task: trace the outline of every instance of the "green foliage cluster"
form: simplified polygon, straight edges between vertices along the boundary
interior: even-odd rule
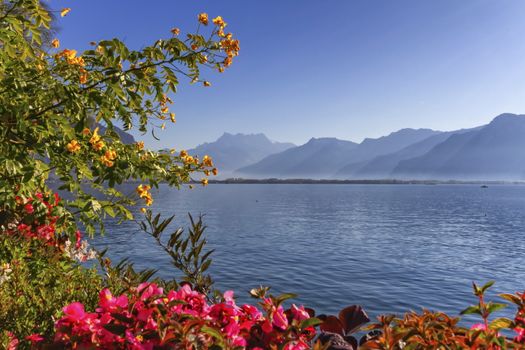
[[[17,335],[21,339],[34,333],[51,337],[53,333],[54,323],[59,317],[63,306],[75,301],[80,301],[91,307],[95,307],[98,300],[98,292],[103,285],[103,280],[95,268],[87,268],[56,252],[55,248],[42,243],[38,240],[28,240],[24,238],[4,235],[0,235],[0,266],[0,272],[4,272],[4,277],[0,283],[0,329],[9,330]]]
[[[42,33],[50,30],[51,15],[37,0],[11,0],[2,2],[0,17],[0,161],[0,225],[9,221],[16,195],[27,195],[46,188],[46,180],[51,176],[61,189],[73,195],[67,206],[73,214],[66,219],[72,222],[81,221],[90,235],[95,233],[95,224],[102,225],[105,214],[127,220],[133,218],[129,208],[138,198],[120,192],[115,186],[129,180],[143,181],[155,187],[162,181],[176,187],[189,181],[193,172],[209,172],[211,163],[187,161],[186,157],[144,150],[141,144],[125,144],[113,127],[116,123],[127,130],[135,129],[145,132],[163,129],[165,120],[174,119],[168,107],[172,101],[167,94],[176,93],[180,77],[184,77],[193,82],[200,82],[201,68],[224,69],[224,60],[230,60],[232,39],[219,36],[222,27],[215,27],[206,34],[189,34],[183,39],[168,32],[169,37],[134,51],[117,39],[93,42],[94,48],[78,54],[75,49],[60,49],[58,40],[54,40],[51,47],[42,42]],[[101,123],[108,128],[99,138],[94,129]]]

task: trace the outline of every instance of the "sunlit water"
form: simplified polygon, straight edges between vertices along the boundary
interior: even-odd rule
[[[493,292],[512,292],[525,289],[525,186],[498,185],[484,189],[476,185],[211,185],[205,188],[175,190],[163,185],[158,193],[154,193],[155,202],[152,209],[166,215],[177,214],[177,225],[188,226],[187,213],[204,214],[210,248],[215,249],[211,271],[219,290],[233,289],[242,302],[249,301],[248,290],[259,285],[273,286],[273,292],[293,292],[299,294],[298,301],[323,312],[337,312],[343,305],[360,304],[373,316],[382,313],[399,313],[424,307],[456,314],[475,300],[471,293],[471,281],[485,282],[492,279],[497,281]],[[109,254],[114,260],[130,256],[138,268],[156,268],[162,277],[178,276],[169,259],[135,224],[116,225],[109,222],[107,236],[94,242],[99,247],[110,247]]]

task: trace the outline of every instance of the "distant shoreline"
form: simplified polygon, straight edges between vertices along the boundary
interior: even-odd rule
[[[394,179],[372,180],[343,180],[321,179],[317,180],[313,179],[276,179],[278,178],[260,179],[229,178],[222,180],[209,180],[209,184],[368,184],[373,185],[382,184],[389,185],[393,184],[398,185],[462,185],[470,184],[473,185],[525,185],[525,181],[476,181],[446,180],[398,180]],[[193,182],[198,183],[198,181]]]

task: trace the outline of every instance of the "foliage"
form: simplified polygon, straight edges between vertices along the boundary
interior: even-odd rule
[[[175,187],[189,181],[193,172],[205,173],[216,172],[209,157],[198,159],[182,151],[176,155],[143,150],[143,143],[125,144],[113,127],[116,122],[127,130],[135,128],[143,132],[163,129],[165,119],[175,122],[175,115],[168,109],[172,101],[167,94],[176,92],[181,76],[209,87],[209,82],[200,80],[201,68],[206,67],[221,71],[230,64],[239,51],[239,42],[223,31],[227,24],[218,16],[209,27],[201,17],[199,28],[211,28],[204,33],[189,34],[183,39],[179,37],[180,30],[174,28],[167,39],[160,40],[139,50],[131,50],[119,39],[105,40],[93,44],[93,48],[79,54],[75,49],[60,49],[59,39],[52,41],[51,47],[45,46],[41,36],[50,29],[51,16],[38,0],[7,0],[0,7],[0,156],[0,225],[9,223],[16,204],[15,196],[26,196],[38,190],[43,192],[47,190],[46,179],[51,178],[63,190],[73,194],[66,204],[70,212],[63,220],[83,222],[89,235],[95,232],[95,223],[102,224],[105,214],[127,220],[133,218],[128,208],[138,197],[121,193],[115,186],[129,179],[146,182],[145,187],[157,186],[162,180]],[[147,191],[138,192],[148,206],[152,200]],[[72,236],[74,224],[66,227]]]
[[[9,236],[0,234],[0,330],[9,330],[21,339],[34,333],[47,337],[52,337],[55,320],[59,318],[62,306],[75,301],[80,301],[91,307],[96,305],[96,295],[103,285],[102,280],[95,269],[88,269],[74,262],[65,255],[58,254],[55,247],[44,243],[36,238],[27,239],[21,236]]]
[[[180,228],[169,234],[169,238],[163,242],[163,234],[174,218],[174,216],[161,220],[160,213],[153,217],[151,211],[148,210],[145,216],[145,222],[141,222],[141,226],[144,232],[152,236],[163,250],[171,257],[174,266],[184,274],[182,280],[191,284],[195,290],[209,296],[212,292],[213,281],[210,275],[206,273],[212,261],[210,257],[214,250],[206,251],[203,250],[207,242],[203,235],[206,228],[203,224],[201,215],[196,222],[190,214],[189,216],[191,227],[185,237],[184,233],[184,229]]]
[[[525,312],[525,301],[524,294],[518,293],[514,295],[504,294],[503,298],[509,300],[517,306],[515,321],[504,318],[497,318],[490,321],[492,314],[507,305],[498,303],[485,302],[484,297],[486,290],[492,286],[493,282],[489,282],[482,287],[473,284],[474,292],[478,299],[478,304],[464,309],[463,314],[475,313],[481,315],[482,323],[474,324],[469,328],[465,328],[459,325],[460,317],[452,317],[444,313],[424,310],[421,315],[414,312],[407,313],[402,319],[398,319],[393,316],[380,316],[377,323],[368,328],[378,330],[382,333],[360,346],[360,349],[488,349],[496,350],[501,349],[525,349],[525,343],[523,321],[523,316]],[[513,331],[518,335],[513,338],[501,334],[502,330]]]
[[[265,349],[276,347],[288,350],[308,349],[315,334],[313,326],[317,324],[317,320],[312,318],[304,308],[293,305],[286,312],[281,304],[286,299],[269,297],[262,299],[260,304],[265,314],[253,305],[236,306],[232,291],[225,292],[221,303],[208,304],[205,295],[192,290],[187,284],[176,290],[172,290],[166,293],[155,284],[143,283],[130,293],[114,297],[107,288],[100,292],[99,304],[95,312],[87,312],[81,303],[72,303],[64,308],[64,315],[56,324],[55,344],[67,348],[93,346],[115,349],[149,349],[153,348],[166,349],[237,349],[241,348],[256,349]]]

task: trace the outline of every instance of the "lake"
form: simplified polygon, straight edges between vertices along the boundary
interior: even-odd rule
[[[350,304],[361,304],[371,316],[383,313],[397,313],[425,308],[450,312],[455,314],[476,301],[471,293],[471,281],[482,283],[492,279],[496,280],[493,293],[523,291],[525,287],[525,185],[492,185],[485,189],[475,185],[235,185],[216,184],[201,188],[177,190],[164,185],[154,195],[155,202],[152,209],[166,215],[177,214],[176,225],[188,226],[187,213],[204,214],[209,247],[215,249],[210,271],[220,290],[234,289],[241,302],[249,302],[248,290],[259,285],[271,286],[274,293],[291,292],[299,294],[298,301],[321,312],[333,313]],[[119,225],[108,221],[106,236],[95,240],[95,247],[110,247],[109,256],[115,260],[129,256],[138,268],[157,268],[161,277],[178,276],[167,255],[159,250],[151,238],[139,231],[134,223]]]

